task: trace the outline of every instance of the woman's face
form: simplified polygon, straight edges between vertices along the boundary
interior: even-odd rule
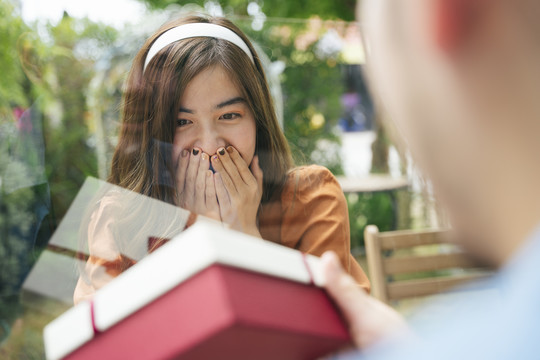
[[[173,146],[173,158],[175,162],[183,149],[191,150],[195,148],[211,156],[215,154],[219,148],[231,145],[237,149],[247,164],[251,164],[255,152],[256,136],[256,127],[254,117],[240,90],[224,69],[218,65],[207,69],[200,73],[188,84],[180,100],[180,110],[178,114]]]

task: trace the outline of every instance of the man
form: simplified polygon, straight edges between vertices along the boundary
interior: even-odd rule
[[[328,289],[349,323],[355,343],[367,358],[438,359],[540,359],[540,200],[540,27],[540,2],[536,0],[364,0],[362,15],[368,53],[368,71],[373,89],[425,175],[431,180],[435,193],[448,210],[454,227],[464,241],[461,245],[474,257],[500,269],[490,282],[497,291],[493,295],[471,299],[436,323],[427,324],[429,329],[414,336],[400,316],[391,309],[356,289],[352,281],[341,269],[334,255],[329,253],[322,256]]]

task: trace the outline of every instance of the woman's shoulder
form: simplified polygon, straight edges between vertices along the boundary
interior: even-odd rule
[[[311,176],[313,175],[318,176],[322,175],[323,176],[329,176],[334,177],[334,176],[331,171],[327,168],[323,166],[319,165],[305,165],[301,166],[295,167],[288,171],[288,177],[290,177],[296,174],[299,174],[305,176]]]
[[[308,165],[296,167],[290,170],[287,175],[286,186],[294,185],[304,187],[309,187],[317,184],[321,184],[329,182],[332,183],[339,184],[336,178],[329,169],[323,166],[317,165]]]
[[[332,195],[341,194],[342,192],[340,184],[330,170],[325,167],[318,165],[311,165],[307,166],[302,166],[291,169],[288,173],[284,188],[282,195],[282,200],[290,200],[294,199],[301,200],[308,200],[314,197],[325,195]]]

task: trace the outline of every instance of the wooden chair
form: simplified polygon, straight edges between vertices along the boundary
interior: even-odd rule
[[[447,230],[429,231],[402,231],[380,232],[376,226],[370,225],[365,228],[365,241],[368,265],[372,288],[371,294],[378,299],[386,303],[409,298],[427,296],[444,292],[456,286],[486,277],[488,273],[485,269],[478,271],[479,266],[471,260],[455,245],[451,245],[450,238],[451,232]],[[452,248],[451,252],[426,255],[415,255],[397,256],[396,251],[434,244],[447,244]],[[427,272],[442,271],[450,269],[476,269],[468,272],[456,271],[452,272],[448,275],[398,281],[391,278],[407,274]]]

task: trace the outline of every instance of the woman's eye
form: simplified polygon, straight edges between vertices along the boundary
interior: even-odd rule
[[[228,113],[221,116],[220,115],[220,119],[225,120],[234,120],[240,117],[241,117],[241,115],[237,113]]]
[[[190,120],[184,119],[177,119],[177,127],[182,127],[192,123]]]

